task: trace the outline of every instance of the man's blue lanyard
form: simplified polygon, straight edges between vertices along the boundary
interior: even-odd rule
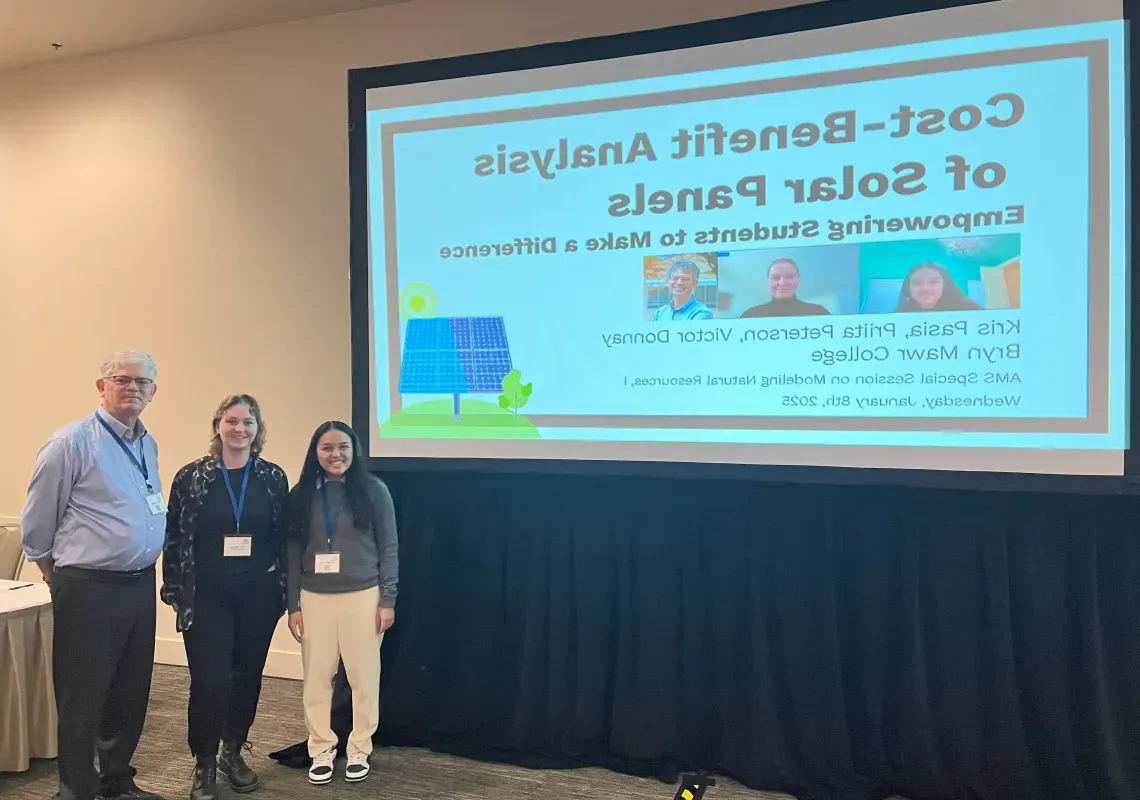
[[[240,492],[240,497],[236,496],[233,489],[228,472],[224,464],[220,464],[223,481],[231,502],[235,518],[235,532],[240,532],[240,521],[244,507],[252,462],[250,457],[245,466]]]
[[[330,508],[327,496],[327,480],[322,484],[320,489],[325,524],[327,547],[327,552],[332,552],[332,538],[335,527],[344,505],[345,501],[343,497],[334,512],[330,512]]]
[[[103,427],[115,440],[120,447],[126,454],[142,475],[148,491],[153,492],[153,488],[149,479],[149,473],[145,457],[145,451],[143,445],[143,440],[145,437],[145,432],[139,439],[139,457],[137,457],[133,451],[126,443],[98,413],[94,416]]]

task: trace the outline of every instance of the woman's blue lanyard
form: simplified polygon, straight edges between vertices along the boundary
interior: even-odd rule
[[[322,484],[320,489],[325,524],[327,548],[327,552],[333,552],[333,547],[332,538],[335,527],[344,505],[344,499],[343,497],[334,512],[330,512],[330,508],[327,496],[327,478]]]
[[[240,496],[235,496],[228,472],[224,464],[220,464],[223,481],[231,502],[235,518],[235,532],[240,532],[240,521],[244,507],[249,479],[251,470],[252,458],[246,461],[240,492]]]
[[[142,475],[148,492],[154,491],[149,479],[149,473],[145,458],[145,451],[143,445],[143,440],[145,433],[139,439],[139,457],[137,457],[131,448],[124,441],[98,413],[94,416],[107,432],[113,437],[116,442],[129,458]]]

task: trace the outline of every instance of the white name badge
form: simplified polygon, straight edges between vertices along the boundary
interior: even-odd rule
[[[156,493],[147,495],[146,500],[149,512],[153,515],[157,515],[166,513],[166,505],[161,494]]]
[[[252,537],[241,535],[228,535],[224,537],[224,546],[223,553],[224,557],[250,557],[252,554]]]
[[[339,574],[339,557],[339,553],[321,553],[315,555],[315,572],[318,574]]]

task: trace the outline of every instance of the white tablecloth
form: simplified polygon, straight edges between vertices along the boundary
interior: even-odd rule
[[[47,584],[0,580],[0,699],[0,772],[19,772],[29,769],[29,759],[57,757],[56,727],[57,717],[52,680],[52,643],[53,619],[50,595]]]

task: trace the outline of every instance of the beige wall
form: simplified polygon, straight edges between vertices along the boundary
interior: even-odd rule
[[[7,375],[0,410],[6,425],[0,462],[0,515],[18,515],[36,447],[59,425],[92,411],[96,398],[93,382],[101,355],[116,348],[148,348],[160,363],[160,390],[146,417],[161,446],[161,473],[167,485],[177,467],[204,451],[213,404],[227,392],[250,392],[265,406],[270,436],[267,454],[295,478],[311,428],[326,418],[350,416],[346,71],[350,68],[424,59],[687,22],[789,4],[780,0],[574,0],[418,0],[412,3],[186,41],[0,74],[0,335]],[[267,671],[273,675],[299,675],[299,655],[282,624]],[[159,622],[158,659],[181,663],[182,648],[165,607]]]

